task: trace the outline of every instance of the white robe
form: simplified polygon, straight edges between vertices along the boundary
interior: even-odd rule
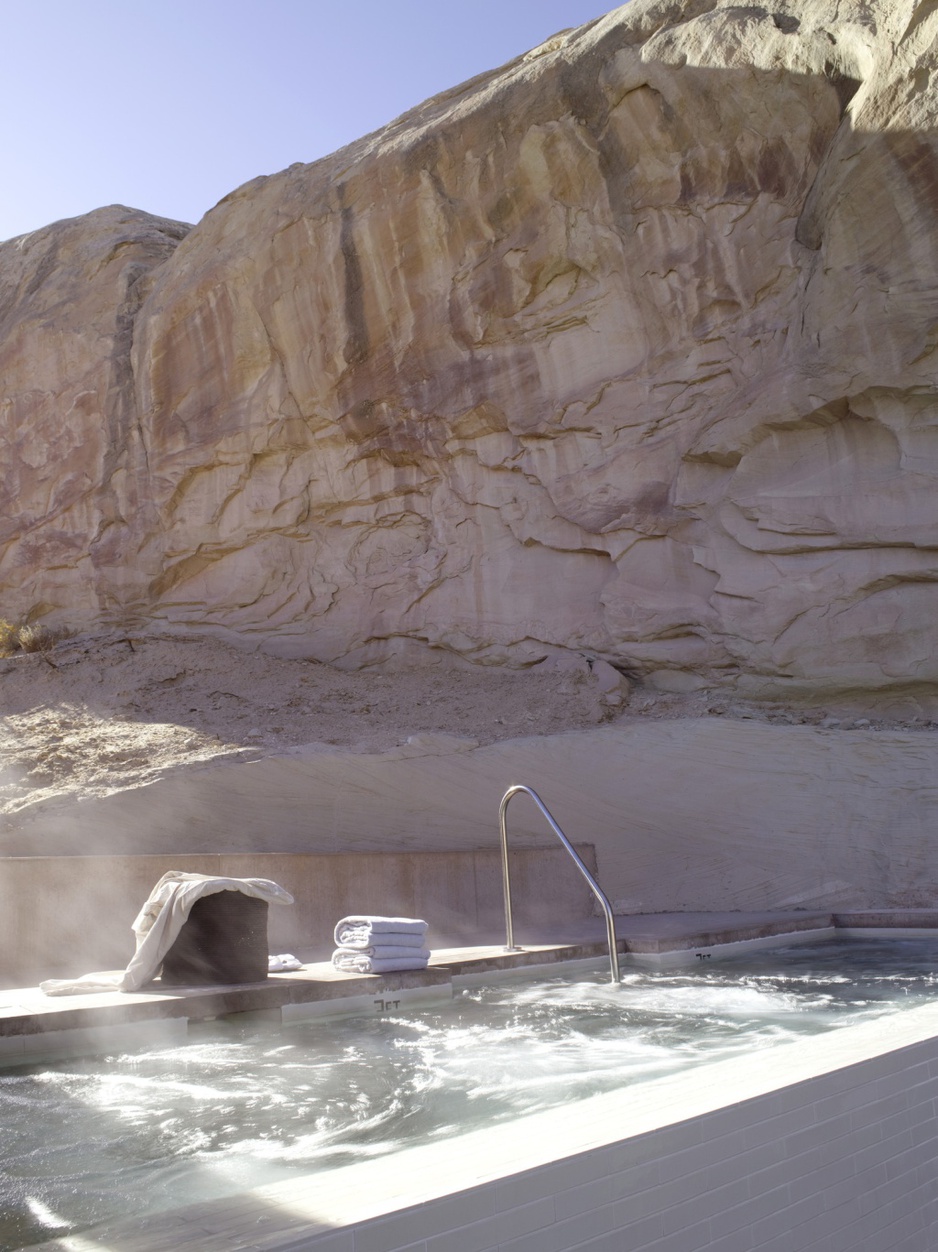
[[[219,877],[181,871],[168,871],[158,882],[138,914],[132,928],[136,938],[136,950],[125,971],[94,973],[76,979],[48,980],[39,984],[45,994],[53,996],[112,991],[135,992],[155,977],[184,924],[194,903],[202,897],[230,889],[272,903],[293,904],[293,897],[276,883],[264,879]]]

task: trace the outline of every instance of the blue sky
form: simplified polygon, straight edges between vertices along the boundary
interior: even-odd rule
[[[298,0],[0,0],[4,66],[0,82],[0,240],[109,204],[120,203],[193,223],[231,189],[258,175],[272,173],[297,161],[309,162],[382,125],[425,98],[515,57],[562,28],[579,25],[616,7],[611,0]]]

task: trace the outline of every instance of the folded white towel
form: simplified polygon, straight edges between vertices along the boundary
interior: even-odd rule
[[[352,915],[342,919],[335,925],[334,938],[338,946],[361,948],[370,946],[374,936],[381,936],[380,942],[384,943],[387,936],[398,936],[386,941],[397,946],[412,946],[406,941],[416,939],[420,942],[413,946],[422,946],[429,924],[421,919],[359,915]]]
[[[426,930],[411,934],[395,932],[375,932],[366,927],[337,926],[335,933],[336,943],[342,947],[357,950],[366,951],[375,944],[404,950],[423,948],[426,942]]]
[[[380,960],[390,960],[426,962],[430,955],[430,950],[424,946],[403,948],[392,945],[387,945],[382,942],[376,942],[365,948],[348,947],[347,945],[340,945],[340,950]],[[384,936],[377,937],[383,941]]]
[[[282,972],[286,971],[299,970],[304,968],[303,964],[292,954],[281,954],[277,955],[269,955],[268,960],[268,972]]]
[[[363,952],[340,948],[333,953],[332,962],[335,969],[341,972],[360,973],[379,973],[409,970],[426,969],[430,955],[429,949],[421,949],[401,951],[398,956],[376,957]]]

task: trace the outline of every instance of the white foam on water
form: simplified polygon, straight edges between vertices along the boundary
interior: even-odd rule
[[[69,1222],[61,1217],[35,1196],[27,1196],[25,1200],[25,1204],[32,1216],[44,1227],[50,1230],[69,1228]]]
[[[115,1213],[167,1208],[386,1153],[548,1108],[745,1050],[761,1049],[918,1003],[938,985],[938,942],[906,944],[820,944],[679,972],[627,971],[620,986],[609,985],[604,972],[593,978],[552,977],[538,983],[483,987],[459,992],[451,1005],[422,1008],[409,1015],[292,1026],[280,1035],[264,1029],[206,1028],[189,1046],[4,1073],[0,1078],[0,1183],[8,1200],[0,1218],[0,1249],[26,1247],[63,1228],[88,1229]]]

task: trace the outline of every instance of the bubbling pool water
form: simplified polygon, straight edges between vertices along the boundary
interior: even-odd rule
[[[563,974],[530,985],[511,982],[457,993],[452,1003],[399,1016],[312,1022],[280,1030],[208,1024],[192,1031],[186,1046],[0,1072],[0,1249],[9,1252],[63,1233],[87,1229],[117,1214],[171,1208],[427,1142],[666,1074],[694,1063],[759,1049],[921,1003],[938,991],[938,940],[836,942],[783,949],[675,972],[625,970],[621,986],[608,985],[604,969],[591,978]]]

